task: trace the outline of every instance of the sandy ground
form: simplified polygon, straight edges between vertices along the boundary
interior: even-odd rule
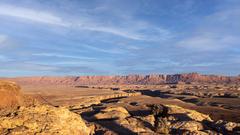
[[[49,104],[56,106],[67,105],[72,105],[76,104],[82,100],[84,98],[86,98],[94,96],[105,96],[118,93],[124,93],[121,91],[113,91],[109,89],[104,89],[84,88],[77,88],[73,86],[58,86],[60,85],[54,86],[40,86],[24,85],[26,86],[21,86],[22,90],[24,93],[24,94],[32,96],[36,98],[41,102]]]

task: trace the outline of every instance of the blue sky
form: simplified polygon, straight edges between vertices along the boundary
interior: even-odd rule
[[[208,74],[238,75],[240,70],[240,0],[53,0],[49,1],[43,0],[0,0],[0,76],[27,76],[50,75],[115,75],[160,73],[167,74],[193,72]]]

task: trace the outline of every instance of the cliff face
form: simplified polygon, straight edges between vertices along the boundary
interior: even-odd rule
[[[33,84],[60,85],[102,85],[123,84],[140,84],[144,85],[159,84],[164,84],[169,83],[173,84],[181,82],[190,83],[229,83],[235,83],[240,84],[240,77],[238,76],[229,76],[207,75],[203,75],[196,73],[191,73],[187,74],[183,74],[165,75],[158,74],[152,75],[138,75],[116,76],[92,76],[64,77],[45,77],[47,76],[41,77],[27,77],[9,78],[5,78],[5,80],[9,80],[14,81],[20,84]]]

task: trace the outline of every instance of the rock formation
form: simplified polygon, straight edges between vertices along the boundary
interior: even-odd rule
[[[18,106],[23,102],[23,98],[21,93],[20,90],[20,85],[19,87],[16,83],[12,82],[4,81],[0,81],[0,109],[3,108],[10,108]]]
[[[63,108],[57,108],[44,105],[40,105],[42,106],[30,107],[21,107],[10,114],[3,117],[0,117],[0,133],[1,135],[10,134],[22,134],[33,135],[38,134],[65,135],[69,134],[74,135],[89,135],[92,131],[86,126],[84,122],[79,115],[73,113]]]
[[[102,111],[94,115],[94,118],[98,120],[111,119],[123,119],[130,116],[128,112],[125,108],[121,107],[110,107],[106,108],[102,110],[100,110]]]
[[[147,85],[156,84],[174,84],[182,82],[187,83],[222,83],[220,84],[227,83],[235,83],[240,84],[240,77],[238,76],[229,76],[207,75],[203,75],[196,73],[191,73],[187,74],[183,74],[165,75],[158,74],[152,75],[138,75],[116,76],[92,76],[62,77],[29,77],[7,78],[2,78],[2,79],[14,81],[20,84],[31,84],[36,85],[36,84],[40,85],[44,84],[51,85],[103,85],[124,84],[140,84],[144,85],[149,84]]]
[[[173,105],[162,105],[154,104],[152,105],[148,105],[151,113],[144,115],[135,115],[128,112],[125,108],[121,107],[117,107],[109,106],[100,110],[101,111],[93,115],[94,119],[89,122],[93,123],[97,123],[96,128],[94,132],[104,134],[141,134],[139,135],[151,134],[155,135],[162,134],[172,134],[195,135],[204,135],[213,134],[211,135],[220,134],[218,135],[225,134],[239,134],[240,130],[240,125],[239,123],[220,121],[214,121],[207,115],[198,112],[193,110],[185,109],[181,107]]]
[[[74,135],[88,135],[93,133],[91,129],[86,126],[84,121],[82,120],[80,116],[64,108],[57,108],[45,105],[36,104],[32,105],[28,103],[23,103],[29,101],[29,98],[25,98],[21,93],[19,86],[12,82],[0,81],[0,99],[1,97],[0,104],[0,134],[5,135],[9,134],[16,135],[24,134],[28,135],[43,134],[50,134],[65,135],[69,134]]]
[[[174,105],[147,104],[141,103],[140,104],[132,102],[120,102],[118,103],[112,102],[106,103],[100,101],[107,98],[112,98],[126,96],[135,96],[139,94],[135,93],[118,94],[111,96],[101,97],[95,101],[96,97],[80,104],[76,107],[62,108],[39,104],[27,105],[25,103],[26,99],[21,93],[19,86],[12,82],[7,82],[5,81],[0,83],[0,94],[9,96],[4,100],[0,100],[2,106],[0,109],[0,134],[4,135],[11,134],[15,135],[20,134],[29,134],[27,135],[40,134],[80,135],[99,134],[156,134],[186,134],[195,135],[199,134],[203,135],[212,134],[240,134],[240,123],[237,123],[220,120],[216,121],[212,120],[209,116],[196,111],[187,109]],[[4,110],[10,110],[5,113],[1,113]],[[10,108],[6,106],[10,104]]]

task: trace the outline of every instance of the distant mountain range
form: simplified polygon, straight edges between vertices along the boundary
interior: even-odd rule
[[[0,79],[5,80],[9,80],[14,81],[20,84],[25,85],[31,84],[34,85],[104,85],[125,84],[140,84],[144,85],[163,84],[167,84],[188,83],[211,83],[232,84],[240,84],[240,76],[230,76],[208,75],[203,75],[196,73],[188,73],[186,74],[181,74],[165,75],[161,74],[143,75],[137,75],[115,76],[77,76],[55,77],[46,76],[38,77],[27,77],[5,78],[0,78]]]

